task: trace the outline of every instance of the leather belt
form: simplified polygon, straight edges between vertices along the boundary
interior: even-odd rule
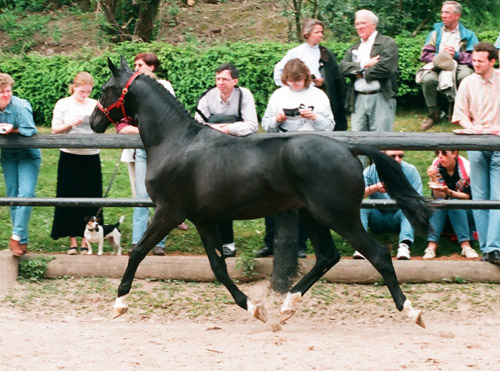
[[[371,95],[381,93],[381,90],[376,90],[374,91],[366,92],[362,92],[356,91],[357,94],[366,95]]]

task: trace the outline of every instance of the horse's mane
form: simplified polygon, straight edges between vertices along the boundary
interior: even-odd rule
[[[173,95],[156,79],[150,76],[145,74],[141,74],[138,78],[143,79],[154,92],[159,95],[163,99],[167,100],[169,104],[163,104],[158,107],[161,111],[173,110],[180,118],[188,120],[191,123],[200,127],[205,127],[205,125],[201,124],[196,120],[192,116],[190,113],[178,99]]]

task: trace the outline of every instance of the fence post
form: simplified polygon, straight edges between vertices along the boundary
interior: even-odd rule
[[[272,288],[276,291],[282,293],[288,292],[294,279],[297,275],[298,263],[298,258],[297,254],[298,246],[298,214],[297,210],[290,210],[276,215],[274,245],[273,271],[271,281]]]

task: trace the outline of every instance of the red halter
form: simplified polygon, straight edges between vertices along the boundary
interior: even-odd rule
[[[103,107],[99,101],[97,102],[97,106],[105,115],[116,127],[118,123],[112,119],[109,113],[114,109],[117,108],[121,109],[123,117],[124,118],[128,117],[127,116],[124,105],[124,100],[129,88],[132,83],[137,77],[137,76],[141,74],[139,71],[136,71],[130,78],[123,89],[122,88],[122,93],[120,97],[116,102],[112,104],[107,108]]]

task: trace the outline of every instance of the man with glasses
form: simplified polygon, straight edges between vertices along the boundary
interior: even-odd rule
[[[414,241],[414,229],[404,214],[400,209],[367,209],[363,208],[361,211],[361,221],[366,230],[369,226],[372,231],[377,233],[390,232],[399,232],[397,256],[398,260],[410,260],[410,248]],[[374,163],[365,169],[363,173],[365,182],[365,191],[364,196],[373,199],[391,199],[387,193],[384,185],[380,179]],[[403,161],[404,153],[402,150],[386,150],[385,153],[399,163],[405,175],[409,182],[418,193],[422,195],[423,190],[421,178],[415,166]],[[363,255],[356,250],[352,258],[357,259],[364,259]]]
[[[456,97],[454,112],[452,121],[459,124],[463,127],[480,133],[489,130],[497,133],[500,129],[500,71],[494,68],[498,55],[498,51],[492,43],[480,42],[474,46],[474,50],[472,54],[472,62],[475,72],[463,80]],[[500,200],[500,151],[467,151],[471,167],[471,183],[472,199],[477,200]],[[491,263],[500,264],[500,210],[472,210],[478,234],[480,247],[483,254],[482,259]]]
[[[258,121],[254,98],[251,92],[246,88],[238,86],[239,78],[239,71],[237,67],[229,63],[224,63],[217,68],[215,72],[215,86],[205,91],[198,100],[195,119],[201,123],[208,125],[217,130],[223,133],[235,136],[246,136],[257,132],[258,128]],[[236,249],[234,241],[233,220],[219,220],[219,227],[223,246],[222,247],[224,257],[234,257],[236,254]]]
[[[352,114],[351,121],[353,131],[392,131],[394,123],[396,106],[398,63],[399,57],[397,43],[390,37],[377,32],[378,18],[373,12],[364,9],[356,12],[355,19],[355,27],[360,40],[349,48],[340,64],[340,71],[343,76],[350,79],[347,96],[346,106]]]

